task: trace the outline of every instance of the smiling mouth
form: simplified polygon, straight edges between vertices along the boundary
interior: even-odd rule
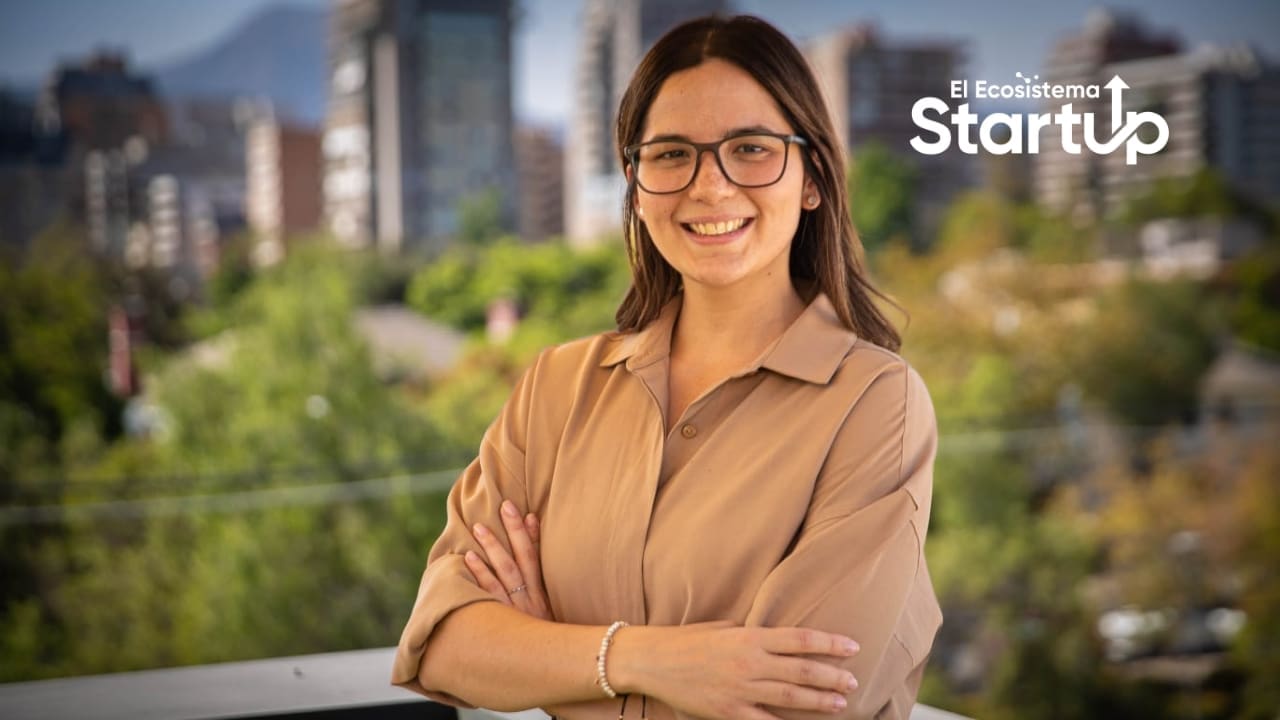
[[[746,225],[751,222],[752,218],[740,218],[732,220],[714,223],[682,223],[682,226],[693,233],[704,236],[715,236],[722,235],[737,231]]]

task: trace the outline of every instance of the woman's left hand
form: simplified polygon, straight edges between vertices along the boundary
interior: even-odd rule
[[[503,500],[500,514],[512,551],[506,549],[492,530],[479,523],[472,528],[473,536],[482,547],[484,556],[468,550],[464,558],[465,563],[481,587],[491,593],[496,599],[529,615],[544,620],[554,620],[547,599],[542,576],[539,551],[540,529],[537,517],[532,512],[521,518],[518,510],[510,500]]]

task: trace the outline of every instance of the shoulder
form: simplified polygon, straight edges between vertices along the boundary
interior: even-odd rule
[[[601,359],[607,352],[610,345],[609,337],[617,333],[601,333],[545,347],[541,349],[518,377],[503,414],[525,429],[535,423],[557,427],[561,425],[570,409],[593,386],[599,384],[598,379],[605,372],[601,365]]]
[[[855,506],[859,507],[899,489],[906,489],[917,509],[928,506],[932,491],[932,465],[937,446],[937,421],[931,398],[920,374],[898,353],[859,339],[849,351],[831,383],[845,403],[846,414],[835,436],[830,450],[829,465],[840,476],[863,478],[863,486],[854,490]]]
[[[549,346],[541,350],[531,366],[531,372],[541,379],[554,379],[580,375],[585,370],[601,367],[612,352],[622,344],[629,335],[615,331],[607,331]]]
[[[615,331],[607,331],[544,347],[525,370],[521,383],[526,391],[534,392],[536,388],[554,387],[559,395],[567,395],[561,391],[567,388],[582,387],[593,384],[610,373],[610,366],[625,358],[625,349],[634,334]]]
[[[842,394],[847,393],[858,398],[859,402],[870,401],[890,407],[906,409],[914,405],[917,411],[925,407],[932,421],[932,405],[923,379],[907,360],[897,353],[858,337],[846,355],[832,381],[832,385],[838,387]]]

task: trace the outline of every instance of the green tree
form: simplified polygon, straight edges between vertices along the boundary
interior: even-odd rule
[[[0,406],[6,419],[4,428],[12,433],[21,428],[56,447],[66,429],[79,418],[88,417],[107,436],[118,431],[117,413],[120,405],[111,397],[103,381],[107,363],[108,332],[106,314],[109,301],[103,275],[92,260],[77,229],[62,223],[38,236],[22,265],[0,264],[0,296],[5,299],[0,311]],[[23,468],[9,459],[0,459],[0,476],[11,478]],[[3,447],[17,449],[24,443],[15,437]]]
[[[8,680],[379,646],[393,639],[411,602],[427,548],[443,524],[442,490],[474,448],[459,453],[407,397],[375,378],[366,348],[352,327],[352,309],[362,294],[351,256],[317,249],[297,252],[283,265],[259,274],[229,311],[238,321],[202,351],[178,354],[154,372],[147,397],[163,418],[149,438],[116,443],[95,467],[69,479],[62,494],[69,507],[105,501],[136,502],[137,514],[71,514],[64,525],[66,542],[47,542],[37,549],[48,579],[40,599],[15,603],[0,622],[10,648],[27,653],[0,668]],[[444,475],[415,493],[409,480],[383,480],[443,469]],[[187,497],[177,511],[155,497]]]
[[[1234,267],[1238,285],[1236,295],[1231,308],[1231,319],[1233,328],[1238,337],[1251,344],[1275,352],[1280,352],[1280,242],[1274,244],[1238,261]]]
[[[505,235],[508,227],[503,217],[502,196],[497,188],[492,188],[466,197],[459,201],[457,208],[458,226],[458,239],[462,244],[474,247],[489,245]]]
[[[1155,425],[1194,417],[1199,382],[1216,354],[1216,306],[1198,286],[1188,282],[1153,283],[1131,280],[1106,292],[1099,300],[1093,319],[1070,347],[1086,391],[1118,418],[1141,425]]]
[[[861,147],[850,161],[847,176],[847,188],[850,199],[850,210],[853,222],[865,247],[869,250],[879,249],[892,242],[901,243],[918,250],[921,246],[914,237],[912,221],[918,173],[915,166],[895,154],[881,143],[871,142]]]
[[[1132,226],[1140,225],[1146,221],[1167,218],[1190,218],[1199,217],[1242,218],[1255,222],[1267,232],[1277,229],[1277,216],[1275,210],[1259,204],[1232,187],[1221,175],[1210,169],[1204,169],[1188,177],[1159,179],[1147,186],[1146,190],[1129,198],[1118,213],[1119,221]]]
[[[1232,498],[1234,527],[1239,532],[1234,546],[1237,576],[1241,586],[1241,607],[1246,613],[1246,624],[1234,648],[1234,658],[1246,672],[1247,680],[1243,693],[1240,717],[1246,720],[1264,720],[1274,717],[1275,709],[1280,706],[1280,687],[1274,680],[1280,676],[1280,584],[1273,567],[1274,559],[1280,551],[1280,492],[1275,481],[1280,475],[1280,454],[1274,446],[1254,449],[1242,472],[1238,489]]]
[[[522,310],[522,333],[536,332],[549,344],[610,328],[614,312],[630,281],[624,254],[618,246],[610,244],[582,251],[558,242],[529,245],[506,239],[484,249],[457,246],[417,272],[408,284],[407,303],[423,314],[470,332],[478,332],[485,327],[486,309],[495,300],[513,300]]]

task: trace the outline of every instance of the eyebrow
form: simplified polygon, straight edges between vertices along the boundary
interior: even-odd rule
[[[723,134],[720,139],[724,139],[740,135],[763,133],[770,133],[785,134],[762,125],[751,125],[732,129]],[[688,136],[680,134],[662,134],[641,142],[655,142],[670,141],[693,142]]]

